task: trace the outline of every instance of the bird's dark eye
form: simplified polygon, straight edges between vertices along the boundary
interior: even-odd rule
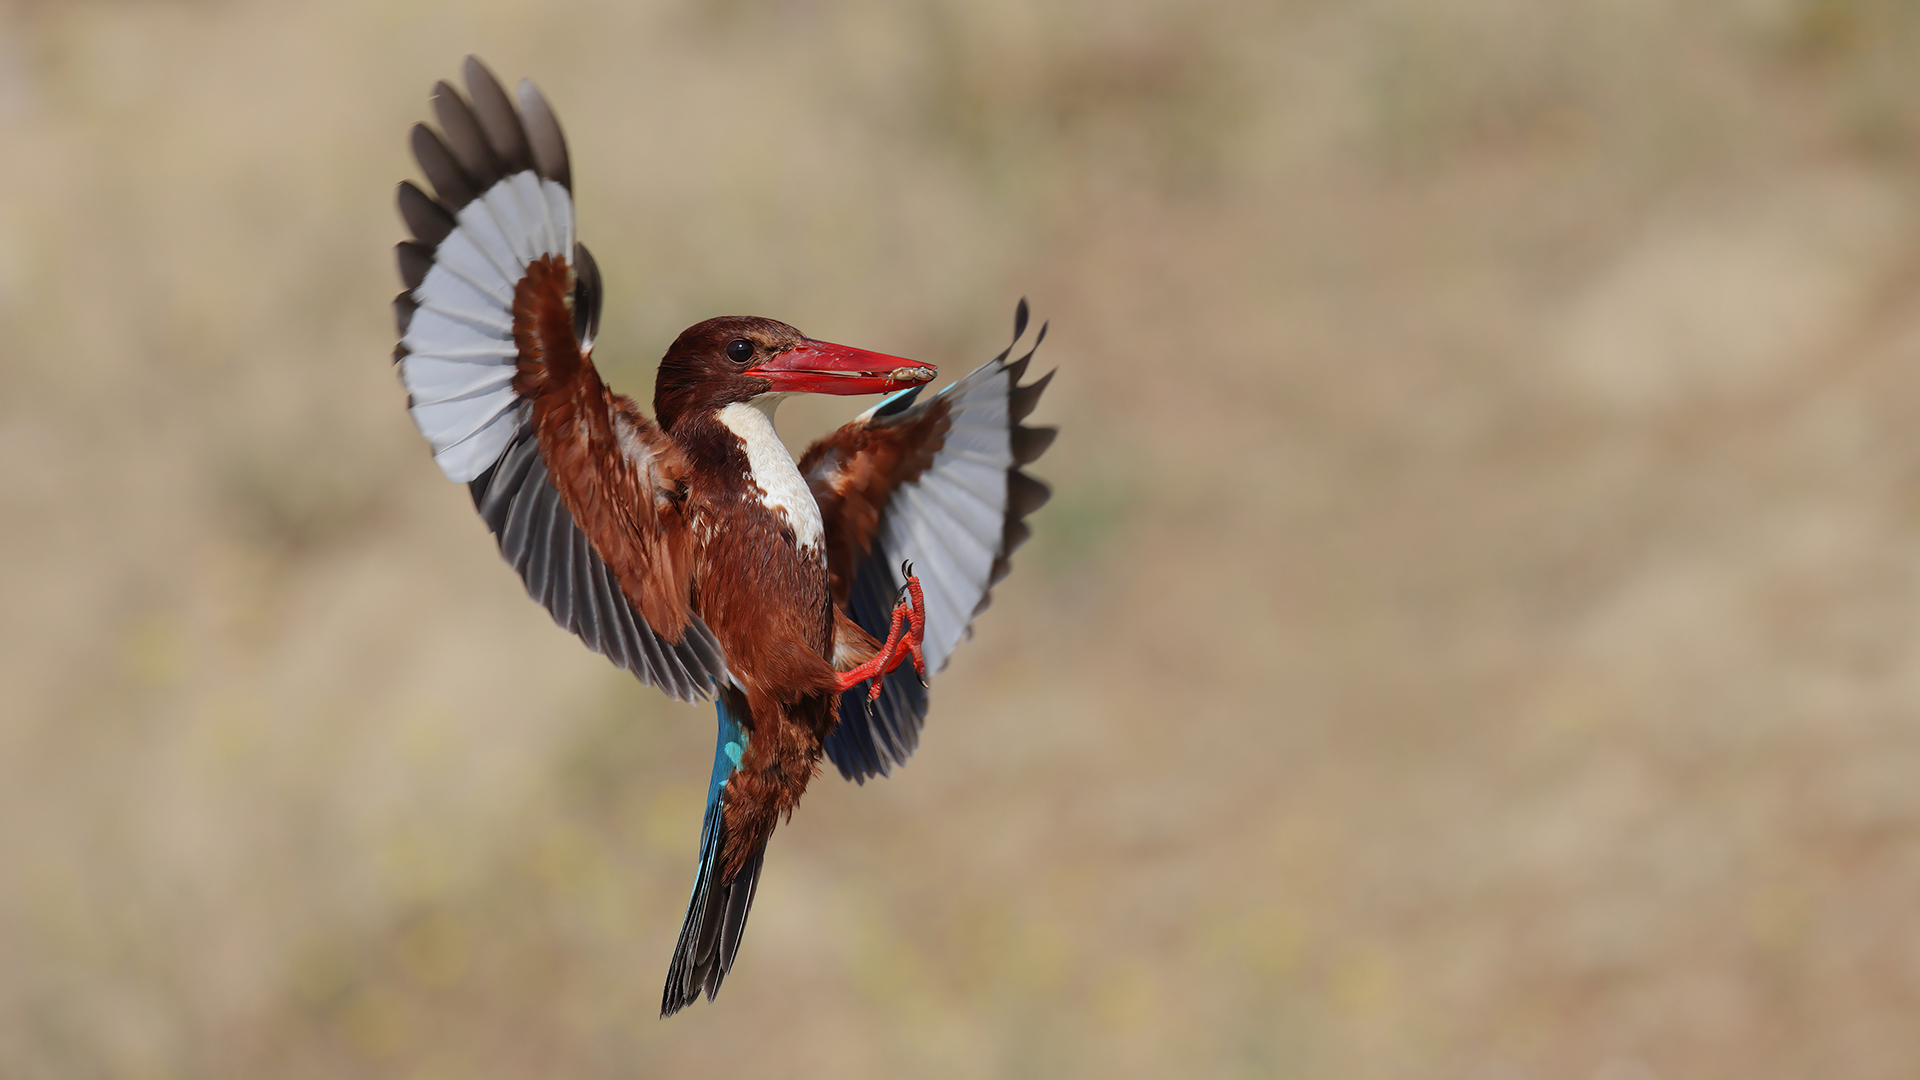
[[[744,338],[736,338],[727,345],[727,354],[733,362],[745,364],[752,356],[754,347],[752,342]]]

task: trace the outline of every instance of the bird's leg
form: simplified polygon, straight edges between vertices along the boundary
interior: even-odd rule
[[[909,599],[912,630],[905,635],[904,643],[913,658],[915,670],[924,688],[927,684],[927,672],[923,648],[926,620],[923,590],[918,578],[913,575],[911,561],[904,561],[902,569],[904,581],[903,588],[907,596],[896,601],[896,610]]]
[[[838,676],[840,693],[865,680],[872,679],[868,702],[879,698],[882,688],[881,677],[898,667],[903,660],[911,657],[916,673],[925,686],[926,671],[923,647],[925,627],[925,610],[923,593],[917,577],[913,576],[911,562],[903,563],[904,584],[892,614],[887,640],[873,658]]]

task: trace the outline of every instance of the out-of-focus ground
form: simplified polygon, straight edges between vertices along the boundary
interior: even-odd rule
[[[932,3],[18,0],[0,9],[0,1067],[6,1077],[1576,1077],[1903,1077],[1920,1059],[1920,10],[1896,0]],[[920,753],[894,777],[856,788],[827,773],[774,844],[742,956],[718,1002],[661,1023],[657,996],[691,879],[711,715],[666,702],[579,647],[532,604],[410,426],[387,356],[406,130],[468,51],[542,83],[572,138],[582,225],[610,284],[600,363],[645,398],[654,356],[688,322],[741,311],[962,371],[1000,349],[1018,295],[1054,324],[1041,360],[1061,370],[1038,416],[1064,432],[1038,469],[1057,489],[996,603],[940,682]],[[784,412],[796,445],[860,406],[833,402]]]

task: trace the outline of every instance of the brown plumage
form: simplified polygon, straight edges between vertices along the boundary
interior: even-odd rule
[[[753,341],[757,352],[779,355],[809,341],[787,324],[753,316],[710,319],[683,332],[662,360],[656,383],[656,423],[645,418],[631,399],[608,390],[580,349],[567,299],[572,282],[564,259],[546,256],[531,262],[516,290],[512,325],[519,356],[513,390],[531,402],[542,455],[565,507],[617,575],[626,597],[664,639],[677,641],[692,613],[713,629],[746,701],[751,741],[723,803],[727,837],[720,874],[729,879],[764,845],[778,822],[790,816],[818,768],[840,690],[833,661],[837,620],[821,553],[796,548],[794,530],[763,503],[742,438],[718,419],[719,410],[765,395],[771,385],[725,355],[732,341]],[[848,647],[869,658],[879,645],[844,618],[836,632],[854,636]]]
[[[609,391],[580,350],[567,301],[571,278],[564,258],[546,256],[531,262],[515,293],[513,328],[519,355],[513,389],[533,405],[533,425],[553,483],[572,519],[585,530],[595,549],[617,575],[624,593],[655,631],[670,642],[679,640],[688,621],[693,546],[686,519],[687,464],[677,445],[641,414],[632,399]],[[644,452],[628,452],[623,445],[644,447]]]

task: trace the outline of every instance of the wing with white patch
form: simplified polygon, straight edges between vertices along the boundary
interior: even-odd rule
[[[1018,468],[1038,458],[1052,442],[1057,429],[1022,426],[1052,374],[1022,387],[1019,382],[1045,333],[1044,325],[1026,355],[1009,364],[1010,349],[924,403],[914,404],[918,387],[894,396],[809,449],[800,465],[823,511],[829,567],[835,595],[862,630],[884,640],[902,579],[901,562],[909,559],[922,586],[926,608],[925,655],[930,675],[943,669],[1010,566],[1010,555],[1031,535],[1023,519],[1047,500],[1050,490]],[[828,755],[850,780],[885,773],[912,754],[927,708],[927,692],[907,665],[884,678],[881,698],[869,711],[865,685],[843,694],[839,723],[825,745]],[[1015,343],[1027,325],[1024,299],[1016,312]]]
[[[435,87],[433,102],[445,139],[424,124],[415,125],[411,138],[414,155],[434,187],[437,200],[410,183],[400,185],[399,207],[416,240],[397,247],[401,275],[408,289],[394,301],[402,340],[396,355],[414,419],[449,479],[470,482],[498,460],[523,423],[526,405],[513,390],[518,354],[513,331],[512,307],[516,288],[530,262],[543,254],[590,264],[583,248],[576,253],[567,151],[556,119],[531,81],[521,81],[518,110],[484,66],[471,56],[465,65],[471,104],[445,81]],[[589,347],[597,296],[583,296],[575,286],[583,349]],[[580,273],[579,281],[597,283],[597,275]]]
[[[653,511],[663,448],[643,438],[628,438],[626,450],[611,450],[644,418],[615,416],[586,355],[599,320],[600,278],[589,252],[575,241],[570,166],[563,134],[550,108],[530,80],[519,83],[517,105],[476,57],[464,64],[468,97],[441,81],[431,99],[442,131],[416,124],[411,147],[435,194],[402,182],[398,206],[414,238],[396,249],[405,290],[393,302],[401,341],[394,353],[413,418],[447,477],[466,484],[506,558],[555,620],[624,669],[682,700],[711,696],[725,669],[725,657],[709,629],[694,615],[664,617],[660,633],[640,610],[670,610],[661,588],[686,586],[669,574],[664,586],[635,553],[660,552],[673,510]],[[637,536],[608,532],[606,512],[580,519],[575,513],[605,509],[570,492],[587,459],[607,462],[599,466],[639,493]],[[537,425],[543,396],[564,393],[598,441],[565,457],[564,468],[547,459]],[[609,536],[623,558],[608,564]],[[545,289],[526,287],[541,274]]]

